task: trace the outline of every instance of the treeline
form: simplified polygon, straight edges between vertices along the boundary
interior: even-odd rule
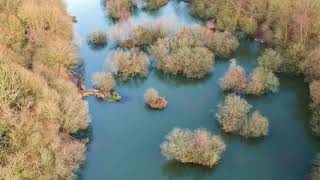
[[[72,18],[65,12],[64,5],[60,0],[0,0],[0,175],[0,179],[9,179],[73,179],[80,163],[84,160],[84,154],[85,148],[84,143],[71,137],[70,134],[74,133],[81,129],[87,128],[89,120],[86,104],[83,100],[76,87],[68,78],[68,71],[78,62],[77,51],[71,42],[72,34]]]
[[[221,30],[226,30],[231,32],[240,31],[245,33],[250,36],[258,38],[273,46],[282,52],[284,60],[282,71],[297,73],[309,73],[305,66],[309,65],[308,56],[312,50],[319,48],[320,36],[320,4],[319,0],[294,0],[296,1],[286,0],[282,1],[278,0],[201,0],[192,0],[191,13],[195,16],[210,20],[213,19],[216,25],[216,29]]]
[[[281,63],[279,68],[279,72],[305,75],[306,79],[310,84],[310,93],[313,101],[311,105],[313,112],[313,117],[311,122],[313,131],[318,135],[320,135],[320,73],[320,1],[318,0],[263,0],[191,0],[191,13],[195,16],[208,20],[214,20],[216,30],[226,30],[232,32],[241,32],[265,42],[281,54]]]

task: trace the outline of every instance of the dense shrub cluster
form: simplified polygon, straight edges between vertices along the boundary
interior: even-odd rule
[[[246,137],[254,138],[267,135],[269,126],[268,120],[257,111],[253,112],[253,113],[249,119],[247,115],[252,107],[247,101],[238,96],[234,94],[231,94],[225,97],[224,103],[219,105],[219,109],[216,115],[218,121],[222,128],[225,132],[230,133],[240,134]]]
[[[106,46],[107,42],[107,34],[105,32],[97,31],[98,32],[94,32],[89,35],[88,40],[89,45],[90,45],[94,48],[98,48]]]
[[[236,1],[214,0],[191,0],[191,13],[196,16],[206,19],[214,20],[216,29],[221,30],[226,30],[232,32],[240,30],[250,35],[258,38],[268,43],[276,46],[283,54],[283,67],[280,69],[285,72],[313,74],[313,70],[304,68],[306,62],[306,66],[313,67],[312,65],[308,64],[307,55],[315,49],[320,42],[320,24],[320,2],[317,0],[298,0],[294,1],[286,0],[282,1],[270,0],[255,0],[251,1],[243,0]]]
[[[132,0],[108,0],[106,4],[106,8],[110,16],[115,19],[127,19],[130,15],[133,10],[134,6],[134,1]]]
[[[83,101],[83,99],[81,95],[78,91],[74,84],[71,82],[62,78],[57,78],[50,82],[51,86],[56,89],[56,90],[60,95],[61,100],[60,101],[59,106],[62,112],[64,112],[60,115],[60,119],[62,126],[62,127],[66,132],[71,133],[76,133],[79,129],[83,129],[87,128],[89,122],[88,111],[87,103]]]
[[[149,10],[156,10],[160,8],[162,6],[168,3],[169,0],[145,0],[145,8]]]
[[[14,69],[13,65],[9,65],[5,63],[0,63],[0,99],[2,103],[4,103],[13,108],[22,109],[20,108],[26,107],[28,108],[34,105],[37,97],[37,92],[32,85],[32,83],[26,78],[22,75],[13,70]]]
[[[164,156],[168,159],[174,159],[183,163],[192,163],[212,167],[218,163],[222,155],[226,148],[226,146],[223,141],[219,136],[213,135],[209,132],[203,129],[198,129],[194,131],[187,129],[183,129],[175,128],[167,135],[166,140],[161,146],[161,151]]]
[[[147,90],[144,96],[145,101],[147,104],[151,104],[150,103],[155,101],[160,97],[158,91],[154,90],[156,89],[151,88]]]
[[[266,49],[258,59],[258,66],[256,67],[251,75],[250,80],[247,85],[246,92],[247,94],[260,95],[269,92],[275,92],[278,90],[279,82],[278,78],[276,77],[275,72],[278,72],[280,68],[281,62],[282,59],[278,53],[272,49]]]
[[[304,60],[304,62],[303,66],[305,70],[305,73],[306,77],[310,84],[309,86],[310,88],[310,93],[312,101],[310,105],[312,112],[312,118],[310,122],[311,128],[314,133],[316,136],[320,136],[320,95],[319,91],[320,87],[320,48],[318,47],[317,47],[308,54]]]
[[[278,78],[276,77],[274,72],[269,69],[275,69],[279,66],[274,62],[270,62],[274,59],[267,59],[271,56],[268,56],[264,54],[258,58],[258,67],[256,67],[250,77],[251,78],[246,78],[245,70],[240,66],[236,64],[236,60],[234,59],[231,60],[231,63],[226,73],[220,80],[220,85],[224,91],[228,91],[256,95],[261,95],[265,93],[271,92],[275,92],[278,90],[279,82]]]
[[[245,71],[241,66],[237,65],[236,60],[237,59],[232,59],[229,67],[228,70],[224,76],[224,77],[220,79],[220,85],[224,91],[230,91],[239,92],[243,92],[245,89],[247,85],[247,79]]]
[[[226,31],[224,32],[216,32],[212,33],[207,32],[207,36],[206,38],[208,42],[207,43],[208,48],[213,51],[213,52],[216,56],[223,57],[227,57],[231,55],[231,53],[237,49],[239,45],[237,38],[230,33]]]
[[[251,76],[251,78],[247,86],[246,91],[247,94],[260,95],[269,92],[275,92],[278,90],[279,82],[278,78],[276,77],[274,73],[265,69],[259,67],[255,69]]]
[[[115,40],[116,44],[120,46],[129,48],[145,46],[146,45],[150,45],[156,42],[158,38],[163,38],[165,35],[164,28],[162,23],[158,23],[154,24],[146,23],[148,24],[144,24],[138,25],[134,27],[125,35],[121,33],[117,34],[116,33]]]
[[[214,62],[214,56],[212,52],[206,47],[205,47],[203,39],[199,39],[197,32],[190,29],[185,28],[175,36],[167,37],[163,39],[159,39],[155,45],[151,49],[152,52],[156,59],[157,64],[157,68],[167,73],[171,74],[176,75],[180,74],[188,78],[200,78],[212,71]]]
[[[151,88],[147,90],[144,96],[145,102],[147,104],[152,108],[157,109],[162,109],[166,107],[167,106],[167,102],[164,97],[160,97],[158,91],[154,90],[156,89]]]
[[[230,33],[226,32],[213,32],[201,26],[196,26],[188,28],[183,25],[179,25],[179,22],[169,22],[162,20],[166,17],[164,17],[154,22],[150,22],[146,23],[133,25],[129,22],[123,22],[116,26],[116,27],[110,35],[113,37],[117,45],[128,48],[145,46],[148,45],[152,45],[159,39],[163,39],[166,37],[172,39],[172,36],[179,36],[184,38],[185,39],[183,43],[187,43],[186,40],[191,46],[190,42],[193,41],[196,46],[203,46],[207,48],[212,51],[216,55],[222,57],[226,57],[230,56],[233,51],[236,50],[239,45],[237,38]]]
[[[231,94],[226,97],[224,101],[223,105],[219,105],[219,110],[217,114],[216,115],[219,123],[221,124],[222,128],[225,132],[236,133],[240,132],[240,129],[241,131],[243,125],[247,118],[247,114],[250,110],[251,109],[251,105],[245,100],[241,98],[241,97],[234,94]]]
[[[128,51],[120,49],[118,49],[112,53],[111,57],[107,61],[107,68],[114,74],[120,76],[123,80],[127,80],[131,77],[140,76],[140,77],[144,77],[148,75],[149,69],[149,60],[147,55],[143,52],[137,49],[132,49]]]
[[[282,60],[282,59],[279,53],[272,49],[269,48],[265,50],[264,51],[260,57],[258,58],[257,63],[258,61],[258,66],[266,70],[268,70],[272,72],[278,72],[280,69],[281,64]]]
[[[12,3],[13,6],[7,6],[12,10],[17,10],[15,15],[28,29],[34,31],[42,31],[44,30],[49,33],[53,35],[53,34],[58,36],[63,39],[72,37],[72,21],[70,17],[65,10],[63,2],[55,0],[49,0],[44,3],[39,1],[35,2],[34,0],[28,0],[22,1],[12,0],[16,3]],[[9,1],[3,0],[7,3]]]
[[[65,12],[63,3],[58,0],[0,0],[0,109],[0,173],[2,179],[48,179],[56,180],[61,179],[74,179],[76,170],[84,159],[85,145],[68,134],[74,133],[81,129],[87,128],[89,121],[86,104],[79,93],[77,87],[67,79],[67,70],[77,63],[77,53],[70,41],[72,34],[72,18]]]
[[[78,58],[77,52],[75,48],[68,39],[54,38],[47,37],[36,41],[39,43],[43,44],[43,45],[35,50],[34,59],[40,61],[44,64],[58,69],[59,71],[63,68],[69,68],[75,65],[76,65]]]
[[[310,83],[310,94],[314,104],[317,105],[319,105],[320,103],[320,81],[312,81],[314,82]]]
[[[232,1],[218,0],[192,0],[191,13],[196,16],[206,19],[216,19],[216,24],[218,29],[225,29],[230,31],[234,31],[238,29],[252,35],[260,34],[266,40],[278,43],[299,42],[306,43],[308,39],[312,37],[316,39],[319,34],[319,20],[319,2],[316,0],[311,0],[307,3],[303,0],[292,1],[288,0],[279,2],[274,0],[255,0],[251,1],[241,0],[236,2]]]
[[[320,78],[320,47],[317,47],[317,48],[313,50],[308,54],[304,60],[304,61],[303,65],[306,73],[305,73],[307,78],[311,80],[315,80],[313,79],[319,80]]]
[[[313,109],[311,121],[310,122],[312,131],[313,131],[315,135],[320,136],[320,83],[317,79],[316,81],[311,82],[309,87],[310,89],[310,94],[312,101],[311,106],[310,104],[312,111]]]
[[[24,110],[17,113],[5,106],[1,106],[1,120],[12,128],[9,130],[2,131],[3,135],[11,145],[9,147],[8,143],[4,152],[0,151],[5,159],[1,164],[0,173],[2,179],[37,179],[40,177],[46,179],[61,179],[62,176],[65,179],[74,179],[75,175],[71,172],[75,172],[78,169],[79,165],[84,159],[84,144],[79,141],[75,141],[67,134],[60,132],[59,125],[57,124],[41,120],[35,113],[29,110]]]
[[[255,111],[247,121],[245,121],[240,134],[246,137],[253,137],[253,138],[267,135],[268,133],[269,123],[267,118],[263,116],[257,111]]]
[[[93,75],[92,81],[100,91],[109,92],[113,89],[116,84],[116,83],[111,73],[99,72],[98,72]]]

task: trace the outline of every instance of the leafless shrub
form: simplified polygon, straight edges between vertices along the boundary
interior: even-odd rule
[[[167,102],[164,97],[160,97],[158,91],[154,90],[156,89],[151,88],[147,90],[144,96],[146,104],[148,104],[151,108],[158,109],[162,109],[166,107],[167,106]]]
[[[216,115],[217,119],[221,126],[224,131],[230,133],[239,133],[241,130],[244,123],[247,119],[247,114],[251,108],[251,105],[245,100],[241,98],[241,97],[234,94],[231,94],[225,97],[224,103],[219,105],[219,109],[217,114]]]
[[[91,33],[88,38],[88,42],[91,46],[99,48],[97,47],[104,47],[107,43],[107,34],[104,32],[100,31],[96,31],[96,32]]]
[[[262,136],[264,136],[268,134],[269,123],[268,119],[260,114],[260,112],[256,111],[251,115],[250,119],[245,122],[242,129],[241,134],[242,135],[246,137],[256,138]]]
[[[130,15],[133,9],[134,4],[132,0],[108,0],[106,4],[108,6],[106,7],[109,14],[112,18],[119,19],[127,19]]]
[[[132,49],[128,51],[118,49],[112,53],[111,57],[107,61],[107,68],[114,74],[120,76],[123,80],[127,80],[131,77],[138,76],[143,77],[147,76],[147,75],[149,71],[149,60],[147,55],[143,52],[137,49]]]
[[[175,36],[162,39],[159,39],[155,45],[151,49],[151,50],[157,61],[157,68],[167,73],[171,74],[176,75],[180,74],[188,78],[200,78],[212,71],[214,62],[214,54],[205,47],[204,42],[196,38],[198,34],[193,32],[193,30],[185,28]]]
[[[226,73],[223,78],[220,79],[220,85],[224,91],[242,92],[243,91],[245,90],[247,83],[248,80],[247,79],[245,71],[241,66],[237,65],[235,58],[234,60],[233,58],[227,72]]]
[[[162,6],[168,3],[169,0],[145,0],[145,2],[146,6],[145,4],[146,9],[150,10],[154,10],[158,9]]]
[[[116,84],[114,79],[111,73],[99,72],[98,72],[93,75],[92,82],[96,85],[98,89],[102,91],[109,92],[113,89]]]
[[[167,135],[166,140],[161,146],[161,151],[164,156],[168,159],[174,159],[183,163],[193,163],[211,167],[218,164],[219,160],[220,160],[222,155],[226,148],[226,146],[223,141],[219,136],[213,135],[209,132],[203,129],[198,129],[194,131],[188,130],[190,129],[185,129],[175,128]]]
[[[274,73],[268,70],[259,67],[255,69],[247,86],[246,92],[247,94],[260,95],[269,92],[275,92],[278,90],[279,82],[278,78],[276,77]]]

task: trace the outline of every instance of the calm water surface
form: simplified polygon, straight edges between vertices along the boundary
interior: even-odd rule
[[[249,102],[253,105],[255,110],[261,111],[270,121],[270,134],[263,139],[255,140],[247,140],[237,136],[224,134],[219,128],[213,115],[216,111],[218,103],[222,101],[225,95],[219,87],[218,80],[225,72],[228,67],[228,60],[218,59],[212,74],[201,80],[194,81],[181,78],[174,78],[153,70],[146,79],[137,79],[124,83],[119,83],[117,89],[125,99],[120,103],[101,102],[93,97],[88,97],[91,119],[91,142],[88,146],[86,162],[79,172],[79,180],[134,180],[191,179],[199,180],[210,179],[245,180],[303,180],[308,170],[310,161],[319,147],[317,142],[311,135],[308,128],[308,121],[310,114],[308,107],[307,87],[302,78],[280,77],[281,86],[278,93],[266,95],[259,97],[248,97]],[[181,164],[174,161],[167,161],[161,156],[159,146],[164,140],[165,135],[171,131],[173,127],[178,127],[194,129],[199,128],[205,128],[213,133],[221,135],[227,144],[227,149],[220,163],[212,169],[200,166]],[[95,72],[104,70],[105,60],[113,49],[111,42],[106,48],[99,50],[93,50],[86,44],[86,37],[92,32],[98,30],[108,31],[114,26],[114,22],[106,16],[101,0],[65,0],[70,13],[78,18],[78,22],[75,26],[75,37],[79,44],[79,51],[83,64],[83,72],[86,86],[91,87],[90,79]],[[189,25],[202,23],[188,15],[188,4],[171,2],[159,11],[151,13],[138,10],[132,18],[132,22],[150,21],[162,18],[166,21],[174,18],[177,22]],[[242,40],[241,45],[233,57],[250,72],[256,65],[256,60],[263,48],[260,44],[247,40]],[[162,111],[153,111],[144,105],[143,95],[146,89],[152,87],[156,88],[169,102],[168,108]]]

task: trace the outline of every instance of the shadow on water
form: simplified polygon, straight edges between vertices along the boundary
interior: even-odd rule
[[[165,176],[169,177],[171,179],[182,179],[185,177],[193,177],[190,179],[195,179],[199,180],[204,179],[211,175],[213,172],[214,174],[215,167],[211,168],[199,166],[200,165],[190,164],[183,164],[174,160],[169,160],[171,161],[167,161],[162,167],[162,172],[163,172]]]
[[[120,86],[135,87],[137,87],[143,84],[148,78],[149,77],[132,77],[127,80],[122,80],[121,77],[117,77],[116,79],[117,81],[117,85]]]
[[[101,44],[97,45],[98,44],[92,44],[88,38],[87,42],[88,46],[93,50],[95,51],[99,51],[105,49],[107,47],[107,43],[103,44],[99,45]]]
[[[171,85],[176,87],[183,86],[192,86],[197,84],[201,84],[206,82],[210,80],[212,75],[211,73],[200,79],[188,79],[184,77],[181,75],[171,75],[160,70],[155,70],[156,78],[160,81],[166,84]]]

